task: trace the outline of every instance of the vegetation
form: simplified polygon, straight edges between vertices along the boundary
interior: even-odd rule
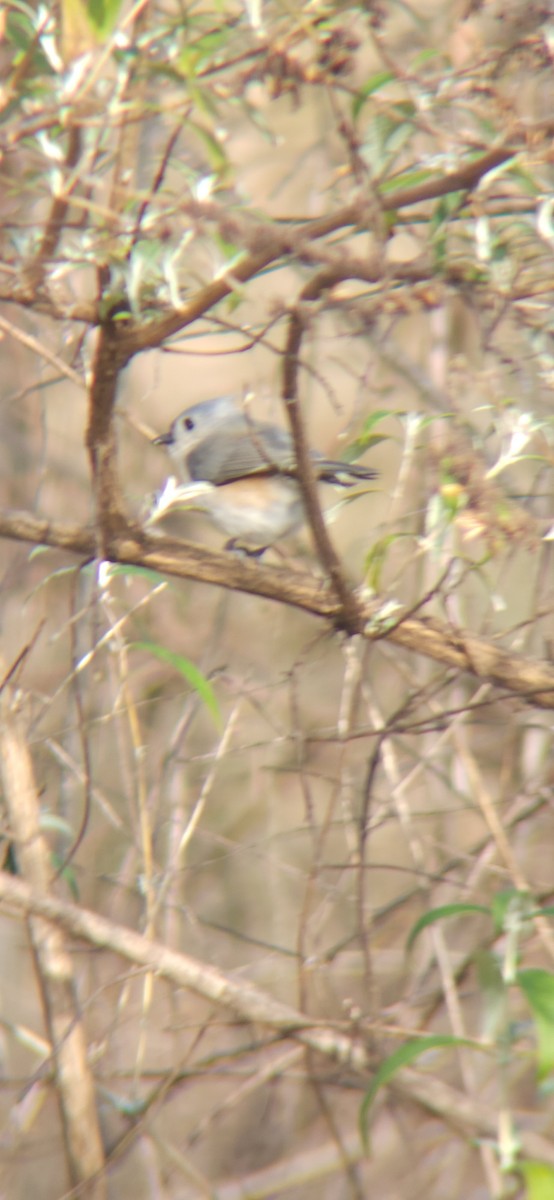
[[[551,729],[553,352],[552,49],[547,6],[525,3],[300,4],[62,0],[56,8],[9,0],[2,16],[0,325],[4,390],[0,762],[4,809],[1,871],[4,1191],[12,1196],[323,1197],[552,1197],[554,1191],[551,1091],[554,1060]],[[306,515],[306,537],[255,559],[225,552],[220,535],[196,512],[179,512],[154,529],[145,520],[169,467],[152,440],[189,404],[228,391],[292,430]],[[380,468],[376,483],[322,499],[310,467],[309,446]]]

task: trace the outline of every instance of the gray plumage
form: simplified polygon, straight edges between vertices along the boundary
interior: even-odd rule
[[[201,494],[196,491],[191,505],[207,513],[215,524],[231,537],[228,546],[256,547],[248,553],[258,553],[301,527],[305,516],[295,460],[294,444],[291,435],[280,427],[256,420],[238,408],[233,396],[223,396],[191,406],[175,419],[168,432],[155,439],[155,443],[166,447],[185,486],[203,485]],[[327,458],[315,450],[309,450],[318,481],[350,487],[358,480],[371,480],[377,473],[374,469]]]
[[[221,397],[192,406],[176,418],[168,433],[156,439],[156,443],[165,445],[182,472],[192,481],[207,481],[218,487],[244,477],[278,475],[295,479],[297,475],[293,440],[288,431],[271,424],[252,419],[238,409],[232,397]],[[346,487],[351,486],[358,480],[374,479],[377,473],[373,468],[327,458],[317,451],[310,449],[310,457],[319,481]]]

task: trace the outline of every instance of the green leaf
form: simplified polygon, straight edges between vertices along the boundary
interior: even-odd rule
[[[518,1164],[518,1169],[523,1176],[526,1186],[525,1200],[551,1200],[554,1196],[554,1168],[545,1163],[534,1161],[520,1162]]]
[[[372,412],[364,421],[360,438],[371,433],[377,424],[378,424],[384,419],[394,415],[398,415],[398,410],[384,409],[380,409]],[[399,415],[405,415],[402,410]]]
[[[18,85],[19,97],[35,92],[39,77],[52,74],[52,67],[37,36],[37,28],[44,18],[44,13],[39,17],[31,7],[20,5],[18,10],[14,5],[3,5],[5,15],[5,29],[4,34],[6,41],[15,48],[12,64],[12,68],[18,68],[28,54],[33,68]]]
[[[229,159],[220,141],[207,129],[196,121],[188,121],[187,129],[192,131],[198,138],[202,142],[207,155],[210,167],[215,174],[219,176],[223,175],[229,168]]]
[[[216,230],[213,235],[213,241],[222,256],[228,264],[236,262],[237,256],[245,254],[244,248],[239,247],[237,244],[226,239]]]
[[[404,189],[422,184],[431,179],[436,178],[436,173],[428,169],[422,169],[407,171],[390,179],[382,181],[379,185],[379,191],[383,194],[390,194]]]
[[[447,411],[442,414],[432,414],[426,415],[418,414],[404,414],[407,416],[413,417],[414,415],[418,415],[419,427],[420,431],[423,431],[432,426],[438,421],[442,422],[446,420],[454,420],[456,417],[456,413]]]
[[[415,71],[428,62],[433,60],[439,58],[439,53],[438,49],[429,47],[418,52],[410,64],[410,70]],[[425,28],[425,22],[420,18],[422,28]],[[414,18],[417,22],[418,19],[414,13]]]
[[[520,186],[522,190],[531,197],[536,198],[540,193],[540,188],[537,181],[525,167],[519,161],[517,157],[511,159],[505,164],[509,169],[509,174]]]
[[[144,642],[136,642],[131,644],[134,648],[143,650],[155,656],[160,661],[172,667],[180,673],[192,687],[196,690],[210,712],[216,724],[220,727],[222,723],[220,708],[212,686],[200,669],[188,659],[156,643]]]
[[[365,420],[358,436],[349,443],[344,452],[343,457],[345,461],[350,462],[356,461],[368,448],[372,448],[385,440],[389,440],[390,435],[374,433],[374,428],[385,419],[398,414],[394,410],[382,409],[374,412]]]
[[[204,69],[214,65],[214,60],[220,52],[224,51],[228,41],[228,29],[222,29],[209,32],[186,44],[181,50],[176,60],[176,65],[180,73],[190,81],[199,76]]]
[[[386,440],[389,440],[389,435],[383,434],[364,434],[353,440],[345,449],[342,458],[347,463],[356,462],[367,449],[371,449],[375,447]]]
[[[168,582],[167,577],[151,569],[145,567],[122,564],[110,564],[109,573],[111,577],[123,576],[124,577],[140,577],[156,585]]]
[[[528,892],[518,892],[518,888],[506,888],[501,892],[497,892],[493,899],[492,910],[496,934],[505,934],[507,929],[512,929],[514,922],[518,924],[522,923],[522,919],[528,919],[531,908],[530,896]]]
[[[100,37],[105,38],[112,32],[118,17],[122,4],[122,0],[87,0],[86,8],[89,20],[93,28]]]
[[[103,1100],[111,1103],[115,1111],[130,1118],[136,1118],[148,1110],[148,1102],[146,1098],[124,1097],[119,1096],[110,1090],[102,1086],[101,1091]]]
[[[72,827],[66,819],[56,814],[49,811],[42,811],[40,815],[39,825],[42,831],[61,835],[69,840],[73,835]]]
[[[412,103],[408,101],[397,102],[390,115],[380,114],[379,131],[383,149],[390,155],[396,155],[404,146],[413,133],[413,124],[415,113],[415,109]]]
[[[476,913],[490,915],[489,909],[485,906],[466,903],[454,903],[435,908],[422,915],[412,928],[407,941],[407,951],[411,950],[416,939],[423,930],[440,920],[450,917]]]
[[[506,1037],[508,1022],[509,989],[503,977],[500,964],[496,956],[488,950],[480,950],[474,955],[483,1015],[482,1036],[488,1042],[493,1042],[497,1044]]]
[[[453,192],[441,198],[436,205],[429,226],[429,235],[436,269],[442,269],[445,264],[448,248],[449,219],[454,214],[459,212],[462,195],[458,192]]]
[[[367,585],[375,592],[380,591],[380,584],[383,567],[386,561],[388,550],[403,534],[389,534],[379,539],[375,542],[366,556],[364,566]]]
[[[405,1043],[382,1063],[376,1073],[360,1107],[359,1122],[361,1139],[367,1151],[369,1148],[368,1121],[369,1110],[379,1089],[389,1082],[394,1075],[401,1069],[410,1064],[429,1051],[439,1048],[455,1048],[463,1046],[487,1052],[488,1048],[468,1039],[463,1039],[448,1035],[435,1035],[413,1040]]]
[[[78,902],[80,899],[79,887],[75,870],[69,862],[63,869],[60,876],[64,881],[74,901]],[[52,862],[55,869],[59,874],[63,861],[63,856],[57,853],[52,853]]]
[[[144,295],[155,293],[159,288],[161,277],[161,266],[164,249],[163,243],[159,239],[151,238],[143,238],[135,244],[129,256],[127,276],[127,294],[132,313],[136,316],[140,315]]]
[[[538,1075],[541,1080],[554,1069],[554,975],[540,968],[531,968],[517,972],[516,981],[524,993],[532,1013],[537,1035]]]
[[[369,97],[379,90],[387,83],[394,81],[395,77],[391,71],[381,71],[372,76],[358,91],[352,103],[352,118],[355,120]]]
[[[531,898],[528,893],[511,888],[500,891],[493,898],[491,909],[496,932],[500,934],[516,927],[520,928],[522,924],[527,922],[532,911]]]

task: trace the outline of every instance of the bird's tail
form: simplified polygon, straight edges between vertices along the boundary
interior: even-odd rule
[[[379,472],[373,468],[354,463],[345,463],[329,460],[318,463],[318,477],[324,482],[344,487],[351,487],[359,480],[370,480],[376,478]]]

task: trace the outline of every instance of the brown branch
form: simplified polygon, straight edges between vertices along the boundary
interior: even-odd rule
[[[131,239],[131,246],[135,247],[141,235],[143,223],[148,213],[152,201],[162,186],[172,155],[185,124],[185,120],[181,119],[170,134],[151,184],[148,196],[141,202],[137,215]]]
[[[72,961],[58,922],[33,913],[29,919],[29,932],[42,999],[44,1017],[50,1043],[70,1178],[74,1185],[88,1184],[81,1194],[99,1200],[106,1196],[103,1146],[96,1113],[94,1084],[87,1059],[87,1044],[76,995]],[[25,735],[25,723],[15,692],[8,686],[3,689],[0,705],[0,767],[5,803],[19,871],[36,894],[47,900],[52,879],[49,847],[40,826],[40,803]]]
[[[113,419],[119,375],[127,360],[120,350],[117,326],[108,325],[100,329],[94,358],[92,384],[90,389],[86,443],[91,465],[93,492],[95,500],[99,541],[96,553],[101,557],[107,557],[107,547],[112,531],[125,524],[122,509],[116,459],[117,450]]]
[[[158,572],[256,595],[298,608],[316,617],[330,621],[337,628],[345,628],[345,617],[338,599],[323,582],[319,583],[312,576],[264,565],[223,553],[216,553],[193,543],[146,535],[141,529],[129,526],[124,530],[111,533],[106,548],[106,560],[124,564],[144,566]],[[547,663],[507,651],[493,641],[431,618],[402,617],[398,607],[391,618],[382,615],[385,607],[383,599],[370,601],[360,599],[356,632],[370,640],[385,638],[394,644],[486,681],[539,708],[554,709],[554,669]],[[42,520],[27,512],[0,513],[0,536],[29,543],[46,545],[88,558],[96,556],[97,541],[93,529]]]
[[[365,1071],[369,1064],[366,1050],[358,1041],[330,1027],[317,1022],[289,1006],[277,1001],[248,982],[238,981],[212,966],[183,953],[174,951],[159,943],[84,908],[60,900],[50,895],[35,894],[28,886],[4,872],[0,872],[0,901],[9,901],[24,911],[30,911],[57,924],[73,935],[97,947],[108,949],[136,965],[142,966],[177,985],[188,988],[212,1002],[218,1003],[245,1021],[269,1025],[272,1029],[294,1037],[305,1045],[358,1071]]]
[[[73,172],[71,183],[63,190],[61,195],[55,195],[44,227],[39,247],[34,257],[26,266],[24,272],[26,286],[34,293],[41,288],[49,260],[54,256],[60,240],[69,206],[70,190],[78,183],[78,178],[74,171],[81,155],[81,132],[78,125],[70,124],[68,132],[68,145],[64,165],[66,170]]]
[[[447,1083],[405,1067],[399,1076],[391,1081],[391,1088],[394,1093],[421,1105],[428,1111],[435,1114],[448,1123],[472,1136],[478,1128],[482,1137],[498,1139],[498,1114],[493,1104],[480,1100],[461,1092]],[[552,1138],[523,1127],[523,1121],[518,1128],[518,1136],[523,1157],[537,1158],[554,1166],[554,1149]]]
[[[314,261],[321,265],[322,255],[308,255],[307,249],[293,243],[290,238],[276,243],[272,230],[267,230],[265,249],[248,254],[239,262],[234,265],[228,280],[223,276],[204,286],[185,304],[177,311],[173,310],[165,316],[150,323],[119,325],[119,344],[127,360],[143,350],[155,348],[203,316],[231,293],[238,283],[247,283],[264,269],[287,257]],[[382,280],[383,270],[380,261],[375,258],[365,262],[349,257],[343,251],[333,256],[324,255],[326,265],[344,279],[357,279],[375,286]],[[405,284],[426,283],[436,275],[428,262],[424,265],[418,264],[396,266],[390,276],[390,283]]]
[[[24,309],[31,309],[33,313],[45,316],[55,321],[64,321],[73,322],[94,327],[99,323],[97,304],[81,302],[73,302],[62,305],[48,294],[44,293],[37,294],[31,293],[27,287],[23,287],[18,279],[10,288],[4,284],[0,286],[0,303],[13,304]]]
[[[366,1079],[371,1065],[368,1052],[360,1040],[329,1025],[314,1022],[303,1013],[276,1000],[248,982],[239,982],[213,967],[182,953],[176,952],[127,928],[85,909],[49,896],[36,895],[25,883],[4,872],[0,872],[0,902],[55,923],[72,935],[98,947],[110,950],[136,965],[142,966],[178,986],[188,988],[212,1002],[221,1005],[244,1021],[265,1025],[281,1035],[290,1037]],[[395,1077],[392,1086],[396,1093],[419,1104],[471,1135],[496,1136],[496,1115],[489,1105],[469,1097],[447,1084],[406,1068]],[[523,1153],[554,1165],[554,1153],[551,1141],[532,1130],[521,1129],[520,1137]]]
[[[78,373],[45,345],[36,338],[22,330],[5,319],[0,314],[0,330],[6,333],[47,362],[53,367],[77,386],[81,388],[85,387],[84,381]]]
[[[305,326],[302,304],[294,307],[289,317],[289,327],[283,362],[283,375],[282,394],[291,428],[298,469],[298,481],[317,552],[321,563],[327,573],[344,615],[345,628],[352,633],[358,629],[360,621],[360,603],[344,576],[341,563],[330,540],[320,506],[317,484],[297,395],[300,348]],[[325,285],[319,289],[314,283],[311,289],[305,288],[302,295],[314,300]]]
[[[144,350],[155,348],[202,316],[232,292],[237,283],[245,283],[272,264],[290,258],[338,267],[341,262],[345,271],[344,278],[358,278],[374,284],[380,281],[383,269],[379,263],[352,258],[346,270],[344,252],[334,258],[331,247],[314,249],[312,243],[349,227],[365,228],[371,223],[373,210],[365,195],[331,213],[308,221],[288,224],[284,228],[279,224],[242,218],[215,204],[187,201],[187,213],[205,221],[214,220],[220,229],[226,228],[231,241],[237,237],[246,248],[244,259],[234,265],[229,279],[221,277],[206,285],[184,306],[150,322],[134,322],[118,325],[118,343],[123,363]],[[494,148],[453,172],[379,198],[382,213],[394,212],[455,191],[472,189],[487,172],[506,161],[516,153],[516,146],[511,144]],[[57,319],[70,319],[96,325],[99,319],[97,306],[71,304],[65,312],[55,301],[14,281],[13,289],[0,289],[0,299],[26,306]],[[435,274],[431,266],[408,265],[394,270],[394,281],[413,283],[424,282]]]
[[[237,282],[245,283],[281,258],[294,257],[301,259],[308,254],[310,243],[350,226],[365,228],[372,216],[366,198],[362,197],[332,213],[282,229],[274,224],[248,222],[250,245],[255,234],[256,247],[234,266],[229,280],[221,277],[202,288],[188,304],[148,324],[120,329],[120,345],[127,359],[142,350],[154,348],[183,329],[231,293]],[[493,149],[455,171],[410,188],[401,189],[380,199],[383,212],[394,211],[459,190],[471,190],[486,173],[509,159],[515,153],[514,146],[502,146]],[[353,265],[343,278],[358,278],[377,284],[382,276],[382,265],[377,261]],[[431,271],[408,265],[400,270],[395,269],[395,278],[419,283],[430,277]],[[201,210],[205,219],[218,217],[219,221],[224,220],[222,208],[211,205],[196,206],[195,211],[199,214]],[[248,225],[240,223],[245,237]],[[227,223],[236,219],[226,213]],[[345,263],[344,252],[340,258]]]

